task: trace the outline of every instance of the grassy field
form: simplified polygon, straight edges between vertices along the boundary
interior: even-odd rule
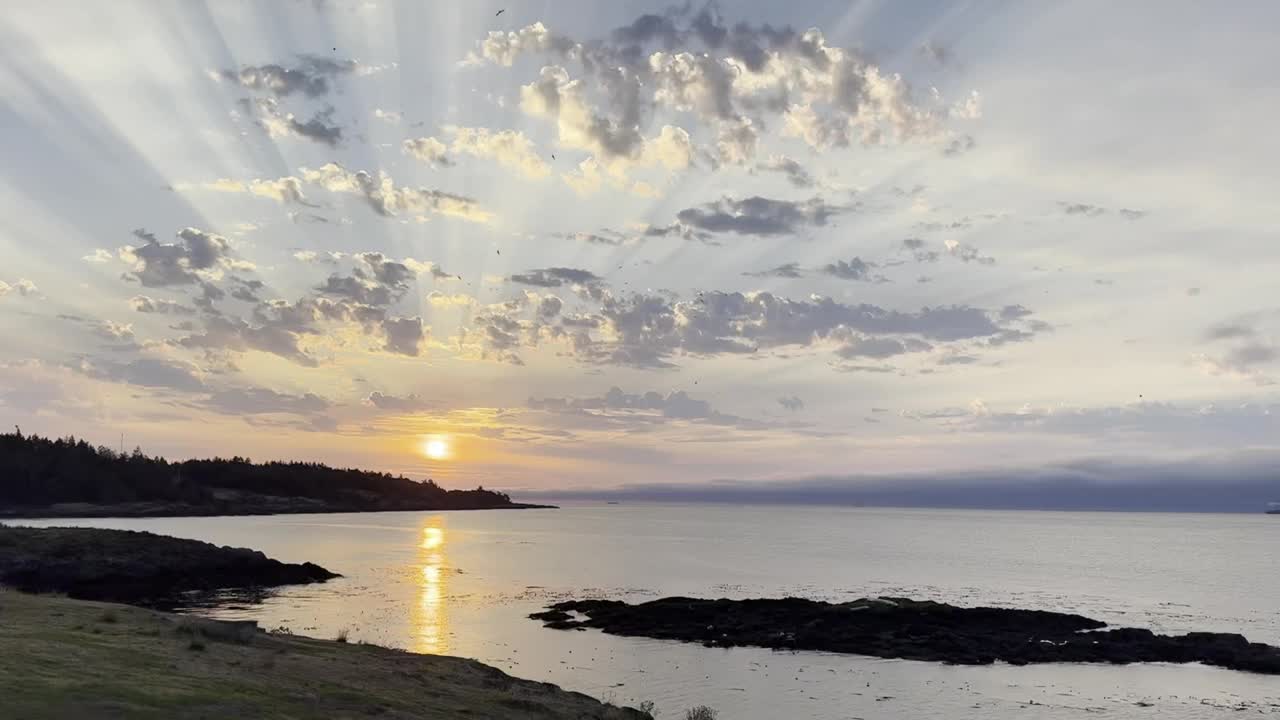
[[[264,718],[365,718],[498,719],[647,720],[649,716],[631,709],[613,707],[552,685],[516,679],[482,663],[453,657],[418,655],[378,647],[271,634],[236,625],[161,613],[135,607],[0,590],[0,704],[5,718],[136,718],[177,719],[245,717]]]

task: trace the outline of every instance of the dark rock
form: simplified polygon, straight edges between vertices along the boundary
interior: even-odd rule
[[[1105,623],[1078,615],[1042,611],[983,607],[963,608],[941,603],[900,598],[875,598],[835,604],[795,598],[734,600],[672,597],[633,605],[611,600],[582,600],[561,602],[530,616],[555,629],[596,628],[610,634],[696,642],[715,647],[754,646],[792,650],[810,650],[972,665],[1002,661],[1015,665],[1057,662],[1095,662],[1121,664],[1140,662],[1202,663],[1233,669],[1280,675],[1280,648],[1251,642],[1236,634],[1194,632],[1179,636],[1158,635],[1146,629],[1108,629]],[[584,614],[585,619],[575,620],[572,612]]]
[[[85,528],[37,528],[0,526],[0,583],[27,592],[59,592],[78,599],[102,600],[156,606],[184,605],[183,596],[222,591],[260,589],[282,585],[322,582],[339,576],[313,563],[292,564],[280,562],[254,550],[216,546],[208,543],[141,532]]]

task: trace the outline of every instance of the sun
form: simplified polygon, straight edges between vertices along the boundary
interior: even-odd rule
[[[424,442],[422,449],[425,455],[429,458],[435,460],[443,460],[449,456],[449,446],[447,442],[441,439],[433,438]]]

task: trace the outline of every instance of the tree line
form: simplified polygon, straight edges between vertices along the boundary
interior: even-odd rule
[[[0,434],[0,504],[10,506],[42,506],[60,503],[112,504],[138,502],[161,502],[211,506],[239,493],[287,498],[300,498],[354,506],[408,506],[453,509],[503,506],[511,501],[506,494],[488,490],[445,490],[429,479],[421,482],[387,473],[338,468],[311,462],[278,462],[254,463],[243,457],[201,459],[173,462],[157,456],[148,456],[138,449],[126,454],[73,437],[53,439],[24,434],[17,427],[13,433]]]

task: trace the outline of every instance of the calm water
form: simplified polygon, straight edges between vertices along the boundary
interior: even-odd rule
[[[1068,718],[1239,717],[1238,713],[1280,715],[1280,679],[1194,666],[1111,666],[961,667],[821,654],[731,649],[549,630],[524,617],[555,599],[595,594],[631,600],[675,594],[734,597],[795,595],[832,600],[891,593],[963,604],[987,604],[1077,612],[1115,623],[1170,632],[1209,630],[1240,632],[1253,640],[1280,644],[1280,518],[1266,516],[1066,513],[641,505],[570,506],[560,510],[72,521],[77,524],[138,529],[261,550],[281,560],[317,562],[346,577],[324,585],[286,589],[260,605],[216,609],[209,614],[287,627],[296,633],[328,638],[347,628],[353,640],[476,658],[522,677],[543,680],[626,704],[652,698],[662,718],[674,718],[680,708],[706,703],[720,710],[722,720],[890,718]]]

